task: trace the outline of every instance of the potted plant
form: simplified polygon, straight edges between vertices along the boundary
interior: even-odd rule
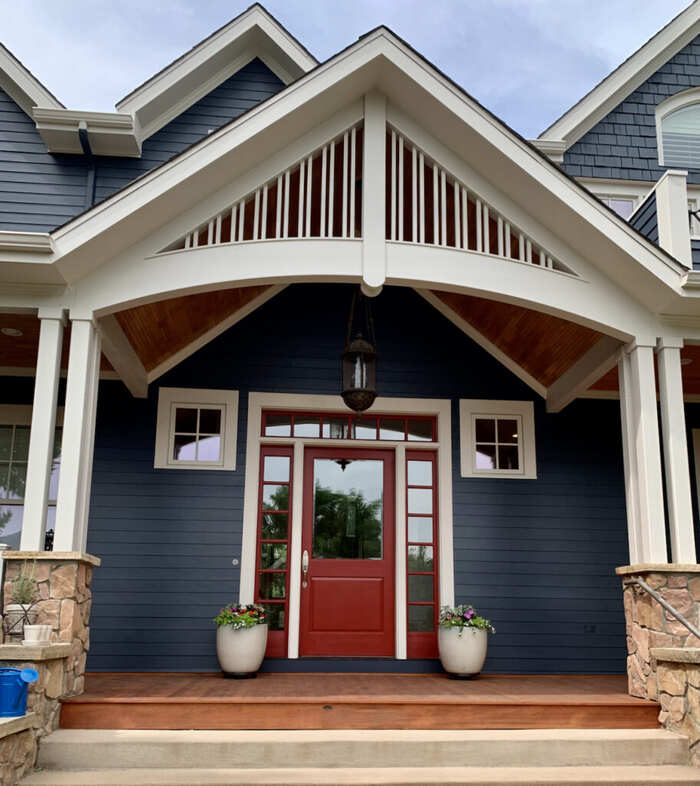
[[[224,676],[228,678],[250,678],[255,677],[265,655],[268,627],[264,608],[256,604],[234,604],[223,607],[214,621],[217,626],[217,656]]]
[[[440,659],[443,667],[453,678],[470,678],[476,676],[481,671],[486,657],[488,633],[495,633],[495,629],[490,621],[477,614],[471,605],[459,605],[455,607],[441,607],[438,634],[438,644]]]
[[[26,562],[22,566],[18,576],[11,582],[10,593],[11,602],[7,607],[5,613],[5,623],[7,632],[12,638],[21,642],[24,638],[24,627],[35,623],[39,612],[34,607],[37,598],[38,588],[35,576],[35,563],[29,568]]]

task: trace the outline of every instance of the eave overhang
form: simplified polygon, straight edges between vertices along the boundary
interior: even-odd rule
[[[85,152],[81,143],[79,131],[84,129],[87,133],[90,151],[93,155],[139,157],[141,153],[141,143],[131,114],[119,113],[89,112],[76,110],[34,107],[32,113],[37,128],[49,153],[81,154]]]

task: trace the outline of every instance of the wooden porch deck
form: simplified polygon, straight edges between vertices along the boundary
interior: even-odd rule
[[[142,729],[501,729],[564,728],[657,728],[658,705],[654,702],[632,698],[626,693],[627,681],[625,676],[547,675],[487,675],[468,681],[450,680],[446,675],[366,674],[261,674],[254,680],[227,680],[217,674],[148,674],[94,673],[87,676],[86,693],[63,702],[60,722],[61,728]]]

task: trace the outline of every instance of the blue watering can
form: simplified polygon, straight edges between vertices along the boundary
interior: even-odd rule
[[[26,712],[28,685],[37,681],[39,676],[38,672],[31,668],[20,669],[12,668],[0,668],[0,717],[12,717],[23,716]]]

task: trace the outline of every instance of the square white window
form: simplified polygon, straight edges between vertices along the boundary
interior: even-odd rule
[[[534,419],[534,406],[532,402],[521,401],[471,400],[463,399],[460,403],[460,441],[461,473],[462,477],[487,477],[492,476],[536,479],[536,465]]]
[[[238,391],[177,388],[160,388],[159,393],[154,467],[160,468],[212,469],[235,470],[238,407]]]

